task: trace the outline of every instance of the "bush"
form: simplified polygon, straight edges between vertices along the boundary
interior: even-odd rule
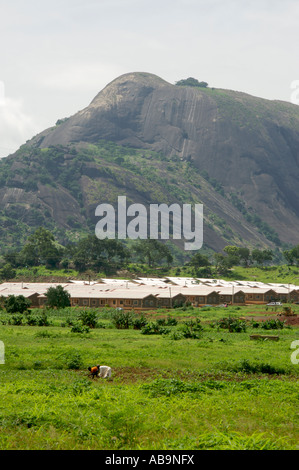
[[[15,296],[16,295],[11,295],[6,298],[4,302],[4,306],[7,312],[10,313],[19,313],[21,314],[28,310],[31,304],[30,300],[26,299],[23,295]]]
[[[285,369],[273,366],[267,363],[250,363],[247,359],[243,359],[234,369],[235,371],[239,371],[247,373],[254,373],[252,374],[260,373],[272,375],[278,374],[276,375],[284,374],[286,373]]]
[[[23,316],[20,314],[14,314],[16,315],[12,315],[11,319],[8,320],[8,323],[12,325],[16,325],[19,326],[23,324]]]
[[[133,324],[134,318],[134,313],[130,311],[116,310],[111,314],[111,319],[114,326],[118,329],[129,329],[129,327]]]
[[[37,323],[37,318],[35,316],[27,315],[27,324],[30,326],[35,326]]]
[[[174,340],[174,341],[184,339],[185,337],[182,331],[174,330],[169,334],[169,339]]]
[[[161,334],[169,334],[171,330],[162,324],[162,325],[157,322],[159,321],[153,321],[148,323],[141,329],[141,333],[146,335]]]
[[[92,310],[82,310],[78,315],[78,320],[81,321],[82,325],[88,326],[90,328],[95,328],[97,324],[97,312]]]
[[[245,332],[246,330],[246,321],[235,318],[228,316],[230,317],[223,318],[216,322],[216,324],[219,328],[228,329],[230,333],[231,332]]]
[[[261,323],[260,327],[267,330],[276,329],[283,329],[285,322],[277,319],[272,319],[262,322]]]
[[[177,320],[169,315],[167,317],[166,325],[169,326],[176,326],[178,322],[177,321]]]
[[[38,327],[39,326],[49,326],[50,323],[49,323],[47,315],[45,312],[42,312],[42,314],[37,316],[36,319]]]
[[[195,321],[191,320],[187,321],[184,322],[182,329],[182,333],[184,337],[184,338],[199,339],[201,335],[203,328],[200,322],[200,319],[196,319]]]
[[[134,319],[133,322],[133,328],[137,330],[140,330],[148,324],[147,320],[144,314],[141,314],[141,316]]]
[[[72,327],[71,330],[72,333],[88,333],[89,331],[89,327],[87,325],[83,325],[83,324],[79,322],[75,322]]]
[[[82,365],[82,359],[80,354],[78,353],[72,353],[74,354],[70,356],[67,364],[67,368],[69,369],[78,370]]]

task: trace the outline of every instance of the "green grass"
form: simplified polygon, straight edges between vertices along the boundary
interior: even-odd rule
[[[251,328],[249,318],[266,313],[260,307],[229,308],[160,310],[151,314],[152,321],[170,314],[179,321],[171,330],[178,331],[186,320],[200,318],[203,329],[199,339],[171,339],[171,335],[145,335],[135,329],[119,330],[113,327],[109,309],[97,312],[100,326],[83,334],[71,332],[66,320],[76,321],[79,311],[68,309],[64,312],[48,311],[50,324],[45,327],[23,325],[17,326],[8,323],[8,314],[0,313],[0,338],[5,344],[5,364],[0,366],[0,449],[66,449],[162,449],[224,449],[277,450],[298,449],[299,427],[298,365],[291,363],[291,343],[298,338],[298,329],[285,327],[281,330],[269,330],[266,334],[279,334],[279,342],[249,340],[251,333],[266,333],[260,328]],[[209,324],[228,315],[248,318],[246,332],[232,333]],[[106,363],[112,367],[112,379],[89,379],[87,368],[97,363]]]

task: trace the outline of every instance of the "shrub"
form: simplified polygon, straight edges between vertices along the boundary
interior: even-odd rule
[[[23,316],[20,314],[14,314],[16,315],[12,315],[11,319],[8,320],[8,323],[12,325],[16,325],[19,326],[23,324]]]
[[[10,313],[24,313],[29,308],[31,304],[30,300],[26,299],[23,295],[15,296],[16,295],[11,295],[6,298],[4,302],[4,306],[7,312]]]
[[[88,326],[90,328],[95,328],[97,324],[97,315],[96,311],[82,310],[78,315],[78,320],[82,322],[82,325]]]
[[[253,328],[259,328],[260,325],[258,321],[252,320],[251,319],[250,326]]]
[[[87,325],[83,325],[83,324],[79,322],[75,322],[72,327],[71,330],[72,333],[88,333],[89,331],[89,327]]]
[[[169,339],[174,340],[179,340],[184,339],[185,336],[184,335],[182,331],[174,330],[169,334]]]
[[[239,371],[247,373],[254,373],[252,374],[260,373],[272,375],[278,374],[276,375],[284,374],[286,373],[285,369],[273,366],[267,363],[250,363],[247,359],[243,359],[239,364],[237,364],[234,368],[235,371]]]
[[[201,335],[203,328],[200,322],[200,319],[196,319],[195,321],[191,320],[185,321],[182,328],[182,333],[185,338],[199,339]]]
[[[268,330],[275,329],[283,329],[285,322],[277,319],[272,319],[261,322],[261,328]]]
[[[49,326],[50,323],[48,319],[47,315],[44,311],[42,314],[37,316],[37,325],[40,326]]]
[[[223,318],[216,322],[216,324],[219,328],[228,329],[230,333],[231,332],[245,332],[246,330],[246,321],[235,318],[228,316],[230,317],[227,317]]]
[[[30,326],[35,326],[37,323],[37,318],[35,316],[27,315],[27,324]]]
[[[170,333],[171,330],[162,324],[162,325],[157,322],[159,321],[153,321],[148,323],[141,329],[141,333],[146,335],[161,334],[166,334]]]
[[[79,352],[70,352],[65,355],[65,360],[67,369],[77,370],[81,368],[82,366],[82,358]]]
[[[114,326],[118,329],[129,329],[129,328],[133,323],[134,317],[134,313],[130,311],[116,310],[111,314],[111,319]]]
[[[144,314],[141,314],[141,316],[134,319],[133,322],[133,328],[137,330],[140,330],[148,324],[147,320]]]
[[[177,320],[169,315],[167,317],[166,325],[169,326],[176,326],[178,322],[177,321]]]

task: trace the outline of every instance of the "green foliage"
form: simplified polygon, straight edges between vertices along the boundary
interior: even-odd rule
[[[57,308],[65,308],[70,306],[70,294],[60,285],[56,286],[58,287],[51,287],[47,289],[46,296],[47,300],[46,302],[49,307],[52,308],[56,307]]]
[[[129,311],[125,311],[121,309],[116,309],[112,312],[111,316],[111,320],[114,326],[118,329],[129,329],[132,324],[133,326],[134,316],[135,316],[133,312]]]
[[[77,370],[81,368],[82,366],[82,358],[81,354],[77,352],[74,352],[67,355],[66,358],[67,359],[66,366],[69,369],[73,369]]]
[[[283,321],[276,319],[272,319],[268,320],[261,322],[260,326],[261,328],[266,330],[279,329],[283,329],[285,324],[285,321]]]
[[[180,335],[185,321],[194,321],[195,312],[200,316],[202,326],[220,318],[230,309],[212,308],[192,311],[176,309],[168,322],[168,310],[160,309],[146,316],[148,321],[157,318],[156,323],[164,329],[173,318],[178,324],[168,325],[169,335],[142,335],[132,328],[121,331],[111,328],[100,330],[94,329],[91,335],[73,334],[59,325],[68,318],[74,326],[77,321],[80,308],[46,309],[51,325],[42,330],[36,325],[29,326],[25,321],[28,315],[21,315],[22,327],[7,322],[1,325],[1,339],[6,345],[6,363],[0,367],[0,392],[2,397],[0,423],[0,450],[22,449],[81,450],[138,450],[142,449],[195,450],[298,449],[298,427],[290,426],[298,409],[298,367],[290,362],[291,343],[296,337],[296,329],[285,329],[278,342],[251,342],[249,334],[230,333],[227,329],[202,329],[200,341],[189,340]],[[113,368],[111,381],[89,380],[87,366],[105,362]],[[264,312],[264,306],[240,307],[239,313],[251,318]],[[112,309],[98,309],[98,316],[110,325]],[[12,319],[12,315],[0,310],[0,320]],[[41,309],[35,309],[31,316],[41,315]],[[293,305],[294,310],[299,312],[299,306]]]
[[[217,321],[216,324],[219,328],[226,329],[230,330],[228,331],[238,333],[247,331],[246,330],[246,322],[243,320],[229,316],[230,317],[225,317]]]
[[[184,321],[182,327],[181,326],[182,333],[184,338],[199,339],[203,330],[200,319],[196,318],[195,320],[190,320]]]
[[[16,325],[19,326],[23,324],[24,319],[23,315],[19,314],[13,314],[9,320],[8,323],[12,325]]]
[[[134,250],[138,258],[142,261],[146,260],[149,266],[153,266],[165,258],[169,266],[172,263],[173,259],[172,255],[168,246],[160,241],[153,239],[146,239],[144,240],[137,240],[133,247]]]
[[[102,269],[114,271],[116,269],[124,265],[129,257],[129,252],[121,241],[110,239],[99,240],[95,235],[91,235],[78,241],[77,243],[67,246],[66,253],[72,261],[77,269],[81,272],[89,270],[93,270],[98,271]]]
[[[26,314],[26,319],[27,325],[32,326],[49,326],[50,324],[47,313],[43,311],[41,314],[37,315],[33,315],[30,313]]]
[[[133,328],[137,330],[140,330],[147,325],[148,322],[146,317],[143,313],[139,316],[138,316],[135,318],[134,319],[132,323],[133,323]]]
[[[93,310],[83,310],[79,312],[78,317],[79,322],[81,322],[83,326],[86,326],[90,328],[95,328],[97,325],[97,312]]]
[[[9,295],[4,301],[4,306],[7,312],[10,313],[21,313],[21,314],[28,310],[31,304],[31,300],[27,299],[22,295],[14,296],[16,295]]]
[[[248,359],[244,359],[238,364],[234,367],[234,370],[244,372],[248,374],[257,374],[259,373],[273,375],[282,375],[286,373],[286,369],[281,367],[277,367],[267,363],[251,363]]]
[[[141,328],[141,334],[146,335],[161,335],[170,333],[170,328],[166,327],[162,321],[162,325],[160,321],[149,321],[145,326]]]
[[[16,270],[8,263],[6,263],[0,270],[0,280],[4,280],[6,281],[15,278],[16,274]]]
[[[186,86],[199,87],[206,88],[208,85],[208,83],[203,81],[199,82],[197,79],[190,77],[189,78],[180,80],[175,83],[175,85],[180,86]]]
[[[288,264],[292,265],[294,264],[299,265],[299,244],[295,246],[292,249],[283,251],[283,254],[288,263]]]
[[[62,255],[62,248],[58,248],[55,242],[53,234],[48,230],[40,226],[33,234],[29,236],[28,240],[20,254],[20,259],[22,259],[22,264],[32,266],[41,264],[50,267],[54,267],[58,264],[61,259]]]
[[[73,333],[89,333],[90,329],[88,325],[85,325],[80,322],[74,322],[72,326],[71,331]]]

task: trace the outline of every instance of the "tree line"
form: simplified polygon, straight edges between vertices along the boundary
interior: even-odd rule
[[[99,240],[94,234],[81,239],[77,242],[63,246],[56,241],[54,235],[47,229],[40,227],[33,234],[29,236],[24,246],[21,250],[14,250],[2,255],[3,261],[3,265],[0,271],[0,278],[12,278],[12,272],[15,268],[41,266],[49,268],[63,268],[61,269],[73,268],[81,272],[85,272],[89,270],[96,271],[114,272],[118,269],[122,268],[132,261],[140,261],[147,264],[152,267],[158,264],[166,263],[169,267],[173,261],[173,256],[170,249],[167,245],[156,240],[136,240],[130,249],[123,241],[112,239]]]
[[[54,235],[47,229],[41,227],[28,237],[27,241],[21,250],[13,250],[2,255],[2,266],[0,266],[0,279],[11,279],[15,277],[15,268],[43,266],[48,268],[75,269],[82,273],[87,271],[113,273],[120,269],[125,268],[129,263],[140,262],[151,267],[166,265],[169,269],[174,261],[174,257],[169,246],[155,239],[137,240],[131,241],[130,246],[121,240],[108,239],[100,240],[94,235],[88,235],[77,242],[62,246],[55,239]],[[228,245],[221,252],[208,256],[199,251],[194,253],[186,265],[194,268],[195,272],[200,270],[208,275],[212,267],[220,274],[226,274],[233,266],[240,265],[247,266],[254,265],[261,266],[271,263],[275,255],[268,249],[250,249],[246,247],[239,247]],[[282,252],[288,265],[299,265],[299,244],[291,249]]]
[[[223,253],[214,253],[211,261],[209,257],[198,252],[194,254],[188,264],[196,269],[205,268],[205,273],[209,275],[211,266],[215,266],[216,270],[219,274],[226,274],[233,266],[242,265],[246,267],[253,265],[260,266],[271,263],[274,257],[272,250],[266,249],[260,249],[256,248],[251,250],[246,247],[239,247],[228,245],[223,249]],[[283,254],[286,260],[287,264],[292,265],[294,264],[299,265],[299,244],[291,249],[283,251]]]

